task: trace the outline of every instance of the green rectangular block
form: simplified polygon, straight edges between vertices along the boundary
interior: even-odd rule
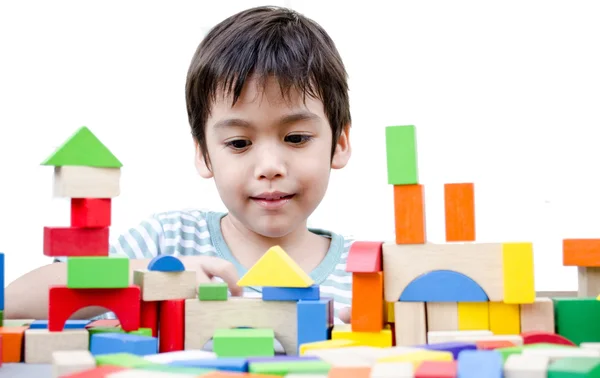
[[[129,277],[129,259],[125,257],[69,257],[67,260],[67,288],[86,288],[126,288],[130,286]]]
[[[417,154],[416,131],[415,126],[409,125],[407,126],[390,126],[386,127],[386,151],[388,179],[388,184],[393,185],[411,185],[418,184],[418,163]]]
[[[552,298],[554,305],[554,309],[556,333],[564,337],[578,345],[583,342],[600,342],[600,301],[593,297],[577,297],[575,298]]]
[[[251,363],[248,369],[250,373],[270,375],[278,375],[282,376],[294,374],[320,374],[327,375],[332,366],[330,364],[321,360],[306,360],[304,361],[293,361],[269,362]]]
[[[547,376],[549,378],[575,378],[579,377],[584,378],[600,378],[600,358],[596,357],[568,357],[556,360],[550,363],[548,367]]]
[[[275,355],[274,346],[275,338],[274,331],[270,329],[236,328],[231,329],[216,329],[213,335],[213,350],[217,357],[271,357]]]
[[[226,283],[216,282],[209,283],[200,283],[198,291],[198,297],[200,301],[226,301],[228,298],[228,287]]]
[[[156,365],[156,363],[147,360],[140,356],[129,353],[116,353],[114,354],[106,354],[98,355],[94,356],[97,366],[106,366],[108,365],[134,369],[148,366],[152,365]]]

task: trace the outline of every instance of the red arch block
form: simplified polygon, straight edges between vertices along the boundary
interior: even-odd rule
[[[572,341],[568,339],[561,335],[543,331],[531,331],[520,334],[523,338],[523,345],[543,343],[572,346],[576,346]]]
[[[49,331],[62,331],[67,320],[73,313],[83,308],[91,306],[98,306],[103,307],[115,313],[120,322],[121,326],[124,331],[133,331],[139,329],[140,321],[141,293],[140,287],[133,285],[127,288],[109,289],[71,289],[62,284],[61,286],[52,286],[49,291],[49,304],[48,327]]]

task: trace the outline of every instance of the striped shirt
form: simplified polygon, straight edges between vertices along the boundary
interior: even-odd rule
[[[145,258],[152,258],[160,254],[164,254],[176,256],[213,256],[225,259],[234,265],[238,273],[238,277],[242,277],[247,271],[232,254],[224,240],[221,230],[221,219],[227,213],[197,210],[171,211],[156,214],[143,221],[135,227],[120,235],[111,243],[110,256],[125,256],[132,259]],[[309,275],[320,288],[321,296],[334,298],[334,323],[341,324],[338,314],[340,309],[351,305],[351,273],[345,271],[348,252],[352,241],[332,232],[321,229],[309,228],[311,232],[331,239],[330,247],[325,257],[321,262]],[[259,297],[261,288],[244,287],[244,296],[253,297]],[[110,313],[102,317],[114,318],[114,314]]]

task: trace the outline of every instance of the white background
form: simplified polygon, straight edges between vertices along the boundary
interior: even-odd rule
[[[113,237],[154,212],[192,207],[225,210],[212,183],[196,175],[184,101],[184,84],[188,64],[204,33],[223,18],[250,6],[262,4],[288,5],[319,22],[335,40],[350,73],[353,157],[348,167],[333,173],[328,193],[309,224],[366,240],[394,240],[393,189],[387,182],[384,126],[414,124],[417,128],[420,181],[426,186],[427,230],[430,241],[444,242],[443,183],[475,182],[476,191],[477,241],[534,241],[537,290],[576,290],[577,284],[575,268],[562,267],[562,237],[600,237],[600,154],[598,130],[600,118],[600,4],[596,1],[442,1],[366,2],[300,1],[263,3],[255,1],[17,1],[0,3],[0,250],[7,254],[6,283],[52,260],[42,254],[43,226],[69,225],[69,201],[52,198],[52,169],[39,164],[81,126],[86,125],[123,161],[121,196],[113,201]]]

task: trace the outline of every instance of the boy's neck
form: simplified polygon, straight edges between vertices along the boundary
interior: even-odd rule
[[[309,273],[318,266],[325,256],[330,246],[330,240],[326,238],[309,231],[306,225],[283,237],[279,238],[270,238],[259,235],[238,224],[236,220],[228,214],[221,219],[221,228],[224,239],[232,254],[239,262],[243,266],[248,269],[254,265],[271,246],[278,245],[284,249],[289,256],[306,272]]]

